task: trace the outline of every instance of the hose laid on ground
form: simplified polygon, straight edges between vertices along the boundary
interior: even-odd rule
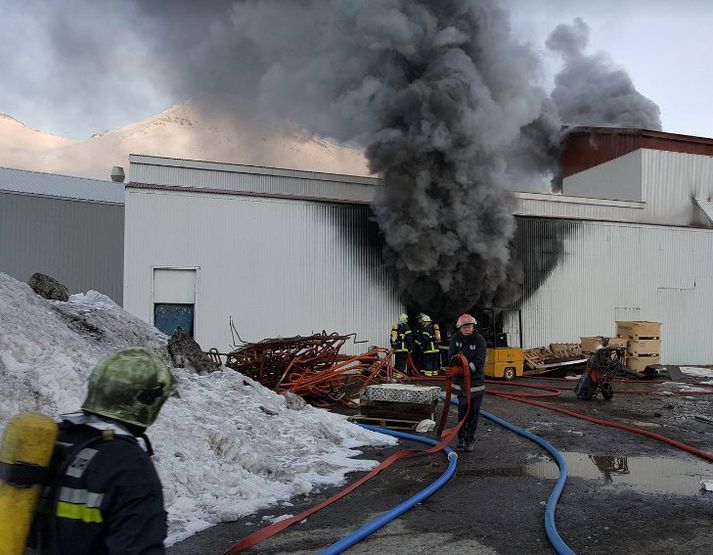
[[[655,439],[704,459],[713,463],[713,453],[706,452],[684,443],[666,436],[632,426],[609,420],[593,417],[554,405],[525,398],[519,394],[515,394],[499,391],[489,391],[490,394],[506,399],[528,404],[557,412],[604,426],[620,429]],[[531,387],[525,385],[522,387]]]
[[[366,537],[397,518],[440,489],[454,474],[456,469],[458,456],[453,450],[446,446],[441,450],[448,456],[449,465],[440,477],[418,493],[351,533],[347,536],[322,551],[320,555],[335,555],[341,553]],[[437,440],[407,433],[390,430],[368,425],[360,424],[363,428],[395,437],[416,441],[434,446],[440,444]]]
[[[444,449],[448,446],[462,426],[465,421],[461,420],[452,428],[446,431],[438,442],[432,447],[422,450],[407,449],[399,451],[388,457],[363,477],[329,498],[299,514],[265,527],[232,544],[222,555],[234,555],[259,543],[266,539],[275,535],[290,526],[305,519],[325,507],[344,497],[393,464],[401,458],[420,456],[436,453]],[[470,375],[468,371],[468,360],[462,355],[458,355],[461,371],[464,375],[465,386],[468,391],[470,388]]]
[[[549,540],[556,552],[561,555],[574,555],[575,553],[562,539],[556,528],[555,519],[555,513],[557,504],[567,479],[568,472],[566,462],[559,452],[550,443],[538,436],[506,421],[487,411],[481,410],[480,414],[489,420],[536,443],[548,451],[554,458],[558,466],[560,474],[556,484],[550,495],[546,506],[545,515],[545,529]]]

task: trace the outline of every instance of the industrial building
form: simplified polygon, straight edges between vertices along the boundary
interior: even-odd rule
[[[71,293],[94,289],[108,295],[120,305],[123,300],[124,199],[124,187],[122,183],[6,168],[0,168],[0,271],[26,283],[35,272],[47,274],[65,284]]]
[[[383,265],[378,235],[368,207],[379,184],[377,179],[261,167],[132,155],[126,203],[124,307],[157,327],[190,329],[204,348],[228,349],[231,341],[230,317],[246,340],[322,331],[354,332],[370,344],[385,345],[390,325],[402,308],[395,294],[395,279]],[[713,140],[637,129],[578,128],[568,135],[562,161],[562,194],[515,193],[512,206],[518,225],[516,248],[526,273],[521,302],[522,337],[510,337],[527,348],[555,342],[577,342],[581,336],[614,334],[616,320],[657,320],[663,324],[662,362],[680,364],[713,362],[713,264],[708,256],[713,250]]]
[[[126,187],[126,211],[124,308],[169,334],[177,326],[193,334],[204,349],[215,347],[224,353],[231,345],[230,317],[244,340],[255,341],[266,337],[304,335],[321,332],[357,333],[356,340],[382,345],[400,308],[395,292],[395,281],[381,262],[381,247],[369,205],[379,181],[375,179],[292,170],[132,155],[130,159],[130,181]],[[369,345],[350,344],[347,351],[359,352]]]

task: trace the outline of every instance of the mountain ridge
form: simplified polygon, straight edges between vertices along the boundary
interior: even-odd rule
[[[26,125],[9,114],[0,113],[0,166],[108,180],[112,166],[119,165],[128,170],[128,154],[137,154],[258,165],[353,175],[371,175],[362,150],[337,145],[319,137],[311,136],[298,129],[252,119],[232,121],[220,116],[201,113],[191,102],[172,106],[160,113],[120,127],[99,132],[81,140],[60,137]]]

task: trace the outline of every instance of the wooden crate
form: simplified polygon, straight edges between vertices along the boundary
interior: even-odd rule
[[[652,356],[650,357],[642,357],[638,358],[630,357],[627,358],[626,366],[632,370],[638,372],[642,372],[649,365],[659,364],[660,358],[659,356]]]
[[[661,322],[637,321],[617,321],[617,336],[622,337],[626,337],[637,340],[640,339],[661,339]]]
[[[580,349],[582,353],[593,353],[601,344],[602,336],[594,336],[592,337],[580,337]]]
[[[623,337],[612,337],[608,338],[608,347],[627,347],[628,339]]]
[[[661,349],[661,339],[641,339],[637,340],[629,339],[627,346],[628,356],[638,358],[650,356],[659,356]]]

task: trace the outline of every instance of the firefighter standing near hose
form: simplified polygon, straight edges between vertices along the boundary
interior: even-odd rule
[[[439,349],[440,337],[440,330],[438,324],[433,323],[429,315],[423,314],[421,320],[421,325],[419,337],[421,349],[421,365],[419,369],[424,374],[428,376],[433,376],[438,374],[440,369],[440,353]]]
[[[163,542],[167,533],[162,487],[150,456],[152,451],[144,432],[155,420],[164,402],[172,395],[177,395],[175,382],[168,368],[154,351],[141,347],[133,347],[118,351],[99,363],[90,375],[87,396],[79,412],[63,415],[52,465],[52,482],[39,507],[25,554],[92,555],[161,555],[165,553]],[[139,437],[144,440],[146,451],[137,442]]]
[[[393,325],[391,332],[390,341],[391,346],[395,353],[394,368],[401,371],[405,371],[407,366],[407,361],[408,355],[413,346],[413,335],[408,323],[408,314],[402,313],[399,317],[399,321]]]
[[[475,445],[474,438],[485,389],[484,380],[484,367],[487,351],[485,339],[475,331],[476,320],[471,314],[463,314],[458,318],[456,326],[457,330],[452,338],[448,354],[452,363],[455,356],[461,353],[468,359],[471,382],[470,391],[464,391],[465,384],[463,375],[456,375],[453,381],[453,389],[457,392],[459,404],[458,417],[460,422],[465,416],[465,420],[458,434],[457,448],[470,452],[474,451]],[[470,409],[467,402],[468,395],[470,396]]]

